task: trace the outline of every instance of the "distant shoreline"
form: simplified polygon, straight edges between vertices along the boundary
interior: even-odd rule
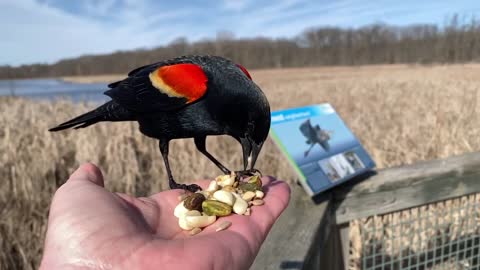
[[[301,71],[306,75],[309,73],[320,73],[326,76],[332,75],[335,77],[343,73],[349,77],[348,75],[352,75],[351,72],[359,72],[378,71],[379,69],[385,71],[402,70],[414,68],[437,68],[458,66],[472,68],[479,68],[480,66],[478,63],[461,63],[457,64],[429,64],[425,65],[419,64],[386,64],[370,65],[348,66],[327,66],[305,67],[279,68],[259,69],[249,70],[255,81],[257,76],[262,77],[277,74],[280,72],[284,72],[288,73],[296,71]],[[115,74],[93,75],[71,76],[66,76],[57,78],[67,82],[78,83],[109,83],[124,79],[127,75],[127,73],[123,74]]]
[[[95,75],[75,76],[70,76],[62,77],[58,78],[66,82],[77,83],[108,83],[120,80],[126,77],[126,75],[120,74],[108,74],[104,75]]]
[[[331,76],[335,77],[342,74],[347,76],[359,73],[371,71],[390,71],[417,68],[435,68],[452,67],[456,66],[466,68],[479,68],[480,66],[478,63],[463,63],[461,64],[429,64],[425,65],[419,64],[386,64],[370,65],[348,66],[331,66],[309,67],[279,68],[249,70],[255,81],[257,76],[262,77],[284,72],[288,73],[296,71],[301,71],[305,75],[313,73],[320,73],[327,77]],[[121,74],[84,75],[74,76],[53,77],[43,78],[30,78],[14,79],[17,80],[44,79],[54,79],[72,83],[105,83],[105,84],[117,81],[125,78],[128,72]]]

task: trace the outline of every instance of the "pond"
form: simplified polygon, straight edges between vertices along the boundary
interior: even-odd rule
[[[26,79],[24,80],[0,80],[0,96],[17,96],[28,97],[38,99],[49,99],[53,100],[62,98],[69,99],[75,102],[83,101],[94,102],[103,102],[110,99],[102,93],[108,89],[107,83],[74,83],[65,81],[60,79]]]

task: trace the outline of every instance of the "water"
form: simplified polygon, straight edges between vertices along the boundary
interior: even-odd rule
[[[68,82],[58,79],[28,79],[26,80],[0,80],[0,96],[17,96],[28,97],[36,99],[46,99],[53,100],[62,98],[69,99],[75,102],[83,101],[94,102],[103,102],[110,99],[102,93],[107,90],[107,83],[74,83]]]

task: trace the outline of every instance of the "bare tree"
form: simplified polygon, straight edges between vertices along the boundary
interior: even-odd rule
[[[192,43],[182,37],[176,39],[166,46],[132,51],[120,51],[105,55],[87,56],[63,60],[51,65],[42,64],[24,65],[18,67],[0,66],[0,79],[62,76],[69,75],[82,75],[124,73],[136,67],[186,54],[212,54],[227,57],[249,68],[273,68],[330,65],[350,65],[412,63],[450,63],[476,61],[480,59],[480,24],[473,18],[467,18],[454,15],[446,20],[444,25],[419,24],[399,27],[378,23],[358,28],[320,27],[306,29],[295,37],[290,39],[253,38],[247,39],[236,39],[233,33],[228,31],[219,31],[214,39],[205,39]]]

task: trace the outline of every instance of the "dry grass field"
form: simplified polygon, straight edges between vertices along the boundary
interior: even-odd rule
[[[332,104],[371,154],[380,168],[412,163],[421,160],[436,159],[467,152],[480,150],[480,113],[478,104],[480,81],[480,65],[424,66],[396,66],[385,66],[288,69],[252,71],[253,78],[265,92],[270,101],[273,110],[296,106],[327,102]],[[81,162],[91,161],[99,165],[105,174],[107,189],[139,195],[147,195],[164,189],[167,183],[163,165],[156,141],[142,136],[134,123],[103,123],[86,129],[51,134],[46,129],[91,108],[92,104],[73,104],[67,101],[51,102],[12,98],[0,98],[0,176],[4,183],[0,187],[0,269],[36,269],[40,261],[50,199],[56,189]],[[172,142],[170,157],[174,175],[181,183],[200,178],[210,178],[220,173],[207,159],[197,152],[191,139]],[[293,183],[296,177],[273,144],[269,139],[259,159],[258,167],[262,172]],[[232,138],[209,138],[207,147],[230,168],[241,168],[241,148]],[[117,76],[103,76],[100,81],[114,80]],[[82,78],[81,81],[93,81],[99,78]]]

